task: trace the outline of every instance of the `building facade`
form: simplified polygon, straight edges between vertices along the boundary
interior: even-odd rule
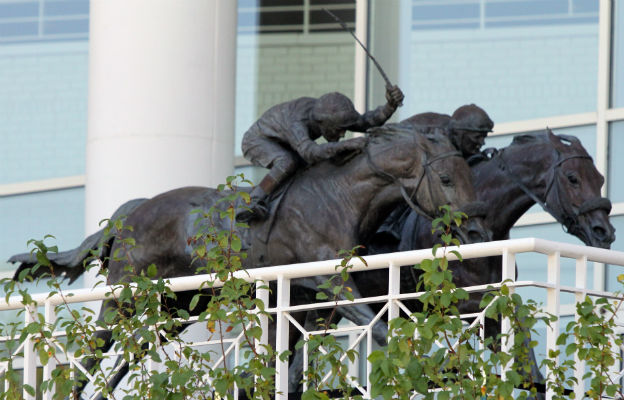
[[[117,68],[110,58],[105,63],[95,55],[116,53],[120,64],[144,52],[114,53],[127,44],[123,36],[110,39],[119,24],[150,39],[149,56],[161,56],[157,64],[176,87],[195,84],[185,81],[185,66],[175,67],[180,45],[163,43],[177,25],[188,54],[207,54],[203,60],[221,59],[226,52],[237,56],[231,89],[189,102],[180,112],[180,137],[198,127],[188,127],[189,117],[209,114],[214,104],[233,101],[232,116],[226,110],[197,124],[218,120],[231,121],[230,127],[220,127],[214,139],[229,149],[225,169],[243,172],[256,182],[264,172],[249,166],[240,153],[240,137],[261,113],[272,105],[301,96],[317,96],[333,90],[350,95],[360,112],[384,103],[384,82],[348,33],[341,30],[322,8],[331,9],[364,39],[391,79],[401,87],[407,98],[395,118],[401,119],[420,112],[433,111],[451,114],[460,104],[475,103],[488,111],[496,126],[486,146],[505,147],[515,134],[538,131],[550,127],[557,133],[576,135],[581,140],[607,181],[603,192],[613,203],[611,220],[617,231],[613,249],[623,250],[623,0],[239,0],[236,9],[211,9],[220,0],[207,0],[202,14],[195,11],[157,12],[169,2],[142,2],[133,10],[104,5],[96,0],[0,0],[0,274],[10,276],[14,267],[5,261],[13,254],[27,251],[26,241],[52,234],[59,249],[73,248],[111,212],[97,217],[88,211],[93,201],[116,191],[101,178],[90,180],[93,170],[107,161],[121,167],[117,180],[124,179],[126,157],[106,149],[107,158],[100,158],[102,149],[92,133],[99,121],[114,121],[116,115],[104,112],[99,120],[93,114],[103,103],[92,98],[107,88],[93,81],[95,76],[106,76]],[[524,216],[513,230],[512,238],[534,236],[559,241],[580,243],[537,206]],[[231,29],[237,45],[219,47],[219,33],[188,28],[202,25],[202,20],[190,22],[192,14],[209,17],[215,12],[233,18],[216,32]],[[180,176],[187,177],[190,170],[202,169],[194,181],[177,180],[181,185],[223,181],[228,173],[214,166],[199,167],[180,161]],[[592,285],[596,287],[616,288],[617,267],[595,265]],[[532,268],[534,259],[520,260],[522,273],[538,279],[547,272]],[[190,148],[177,144],[166,149],[184,161]],[[119,193],[122,199],[157,194],[149,191]],[[127,186],[136,187],[142,176],[127,172]],[[190,146],[198,151],[193,159],[201,158],[203,141]],[[134,18],[117,19],[116,14],[125,12]],[[148,173],[158,167],[144,160]],[[154,102],[178,102],[153,96]],[[109,105],[123,100],[111,98],[109,93]],[[148,95],[139,102],[151,102]]]

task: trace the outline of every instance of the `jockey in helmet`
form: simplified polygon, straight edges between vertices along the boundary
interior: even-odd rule
[[[269,172],[251,192],[251,202],[249,209],[238,212],[237,221],[245,222],[255,219],[265,219],[267,212],[266,199],[284,180],[290,176],[302,165],[311,164],[327,159],[343,152],[362,149],[366,142],[365,138],[357,138],[339,142],[347,131],[364,132],[369,128],[381,125],[389,119],[403,100],[403,93],[396,85],[387,89],[386,96],[387,104],[361,115],[356,111],[350,99],[337,92],[329,93],[317,98],[303,97],[274,106],[265,112],[248,130],[243,137],[242,144],[243,156],[255,165],[268,168]],[[327,143],[318,144],[314,140],[324,137]]]

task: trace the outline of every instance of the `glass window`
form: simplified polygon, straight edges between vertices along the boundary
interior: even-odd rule
[[[0,75],[2,82],[0,93],[0,124],[2,132],[0,136],[0,184],[84,174],[84,154],[87,126],[88,45],[86,41],[79,43],[49,43],[28,47],[20,46],[8,57],[2,57],[0,64]]]
[[[618,108],[624,106],[624,73],[624,13],[623,0],[614,0],[613,5],[612,48],[612,79],[611,108]]]
[[[418,0],[410,2],[371,2],[371,51],[385,68],[392,82],[395,78],[406,95],[403,107],[398,110],[401,119],[420,112],[432,111],[450,114],[462,104],[474,103],[485,109],[496,123],[594,111],[596,107],[598,28],[598,5],[594,0],[568,2],[557,0],[482,1],[478,0],[459,1],[445,0],[435,2]],[[377,71],[370,67],[370,99],[379,99],[382,90]],[[396,47],[397,61],[388,56],[390,47]],[[397,8],[393,16],[387,15],[393,7]]]
[[[9,40],[13,39],[14,37],[31,36],[36,36],[38,33],[38,21],[25,21],[23,22],[16,22],[0,23],[0,38],[2,41]]]
[[[55,1],[47,0],[44,4],[44,16],[61,16],[80,15],[84,15],[88,18],[89,12],[89,1],[85,0],[73,0]]]
[[[29,239],[42,240],[47,233],[56,237],[45,242],[50,245],[57,244],[60,251],[72,249],[80,244],[84,238],[84,188],[64,190],[52,191],[5,197],[0,198],[0,239],[0,271],[11,271],[16,267],[6,262],[12,255],[29,251],[26,244]]]
[[[623,121],[610,123],[609,130],[609,142],[608,155],[609,159],[608,170],[608,196],[612,202],[624,202],[624,179],[623,159],[624,137],[624,125]]]
[[[64,20],[56,21],[58,20],[48,21],[44,21],[44,34],[49,34],[53,35],[60,34],[77,34],[84,33],[88,32],[89,28],[89,20],[86,16],[85,18],[73,20]]]
[[[0,43],[43,41],[74,39],[87,39],[89,30],[89,0],[44,0],[34,1],[6,0],[0,3]]]
[[[0,16],[2,16],[2,19],[23,18],[37,18],[39,13],[39,5],[37,1],[26,2],[20,1],[14,2],[3,2],[0,6]]]
[[[261,2],[246,1],[238,3],[239,15],[244,15],[239,21],[237,47],[235,143],[235,155],[241,156],[240,144],[243,135],[256,120],[270,107],[300,97],[317,97],[329,92],[339,91],[352,99],[354,91],[354,52],[355,46],[353,38],[328,17],[322,16],[323,8],[332,5],[332,11],[344,20],[349,26],[353,26],[355,15],[353,2],[325,0],[319,0],[312,3],[309,9],[293,10],[294,6],[287,9],[299,13],[300,17],[281,20],[277,15],[283,10],[281,1]],[[296,32],[277,32],[283,22],[290,24],[300,24]],[[275,15],[276,20],[263,19],[266,12]],[[258,29],[249,30],[249,24],[258,24]],[[308,21],[307,32],[304,21]],[[334,32],[323,31],[331,28]]]

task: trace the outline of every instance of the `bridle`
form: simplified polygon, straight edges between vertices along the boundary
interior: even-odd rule
[[[609,213],[611,209],[611,203],[609,199],[601,197],[596,197],[586,200],[576,209],[571,202],[565,203],[563,201],[562,190],[560,181],[556,178],[563,164],[572,159],[582,159],[592,161],[591,157],[587,155],[573,155],[565,157],[557,150],[555,150],[557,157],[555,163],[550,167],[553,171],[545,191],[544,200],[539,199],[537,195],[534,193],[513,174],[503,157],[504,150],[500,150],[495,152],[494,158],[498,160],[500,167],[513,182],[527,195],[566,228],[565,232],[570,233],[579,230],[580,225],[579,218],[582,215],[597,210],[604,210]],[[546,203],[552,190],[555,190],[554,196],[558,209],[551,204]]]
[[[409,207],[418,214],[432,221],[435,217],[428,214],[419,204],[418,200],[415,196],[421,184],[431,168],[434,162],[450,157],[463,157],[459,151],[451,151],[439,154],[433,157],[428,159],[428,153],[423,147],[418,144],[416,134],[413,135],[415,147],[421,149],[424,156],[422,160],[422,171],[412,192],[408,194],[407,189],[401,178],[395,176],[383,170],[375,164],[368,146],[366,152],[368,165],[376,175],[393,184],[398,183],[402,196]],[[433,199],[432,186],[428,187],[430,199]]]

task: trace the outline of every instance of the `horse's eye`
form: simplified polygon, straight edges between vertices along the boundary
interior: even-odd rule
[[[579,180],[577,176],[574,174],[567,174],[567,178],[569,182],[570,183],[574,185],[578,185],[579,184]]]
[[[441,176],[440,177],[441,183],[446,186],[452,186],[453,184],[452,180],[451,179],[448,175],[443,175]]]

